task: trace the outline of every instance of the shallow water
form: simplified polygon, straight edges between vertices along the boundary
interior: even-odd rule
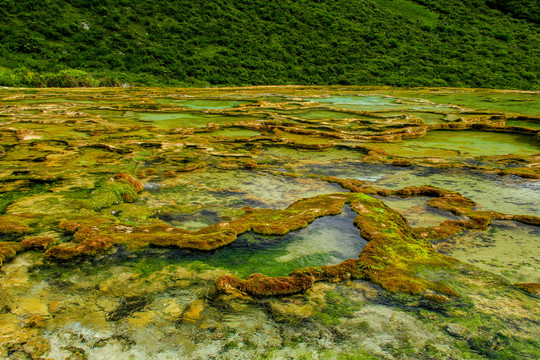
[[[321,98],[305,98],[304,100],[308,101],[312,101],[320,103],[345,104],[363,106],[370,108],[374,106],[389,106],[398,104],[398,100],[394,98],[385,96],[379,96],[372,95],[368,96],[333,96]]]
[[[540,153],[540,142],[531,135],[511,134],[492,132],[468,131],[430,131],[424,137],[403,140],[399,142],[385,143],[380,142],[374,143],[359,143],[363,145],[383,149],[393,155],[412,157],[435,157],[452,159],[467,156],[473,157],[511,154],[523,156],[531,155]],[[267,153],[301,159],[319,159],[325,161],[343,159],[360,159],[364,154],[353,150],[341,149],[332,149],[315,152],[298,149],[267,148]],[[331,140],[327,140],[320,143],[327,143]]]
[[[242,129],[223,129],[225,130],[220,130],[211,132],[208,134],[216,136],[239,137],[252,137],[261,135],[261,133],[252,130]]]
[[[420,112],[415,112],[403,111],[401,112],[385,112],[384,115],[387,116],[392,116],[403,115],[408,114],[417,116],[421,118],[424,122],[424,123],[429,125],[436,124],[446,123],[447,121],[444,114],[440,113]]]
[[[523,92],[503,91],[491,92],[488,90],[463,91],[464,90],[448,91],[442,89],[430,92],[418,93],[413,92],[404,95],[405,97],[414,96],[425,98],[436,103],[443,104],[454,104],[481,111],[491,111],[512,113],[528,115],[540,115],[540,103],[537,93],[529,92]]]
[[[319,165],[309,165],[301,168],[305,171],[322,175],[362,180],[373,181],[375,186],[386,188],[398,189],[409,186],[430,185],[457,192],[477,202],[480,209],[498,211],[511,214],[519,214],[539,216],[540,212],[538,205],[540,201],[540,180],[527,180],[512,176],[502,176],[456,169],[445,169],[401,168],[385,165],[375,165],[350,162],[344,162],[340,164],[336,163],[331,166]]]
[[[282,147],[270,147],[265,150],[265,154],[292,159],[306,160],[323,161],[335,161],[347,159],[355,160],[362,158],[363,154],[359,151],[332,148],[332,149],[316,151],[302,149],[298,149]]]
[[[276,111],[276,113],[298,118],[309,120],[320,120],[324,119],[329,120],[333,120],[352,119],[361,117],[355,114],[348,113],[335,111],[315,109],[313,110],[285,111],[282,110]]]
[[[163,187],[157,189],[152,195],[154,199],[147,201],[154,201],[159,204],[171,200],[177,204],[190,205],[197,204],[203,206],[218,205],[224,207],[230,206],[235,208],[247,206],[270,208],[285,208],[297,199],[344,191],[339,186],[309,178],[293,178],[275,175],[265,172],[258,172],[242,170],[226,170],[213,169],[200,173],[196,172],[183,174]]]
[[[407,220],[411,227],[431,227],[436,226],[447,220],[464,220],[448,212],[433,208],[427,205],[430,198],[426,197],[402,198],[394,196],[388,197],[377,197],[387,205],[401,213]]]
[[[404,140],[401,144],[397,145],[391,144],[386,144],[379,146],[395,154],[411,156],[447,156],[445,152],[455,152],[455,155],[483,156],[512,154],[517,155],[528,155],[540,153],[540,142],[532,136],[517,134],[511,134],[491,132],[469,131],[430,131],[424,136],[420,138]]]
[[[512,221],[495,221],[486,232],[472,231],[460,238],[461,244],[448,254],[464,262],[471,263],[481,268],[501,275],[511,282],[540,282],[540,275],[538,271],[540,264],[540,245],[537,241],[540,237],[540,230],[536,227],[530,226]]]
[[[315,101],[321,103],[327,103],[337,108],[359,111],[372,111],[370,112],[386,110],[394,111],[398,110],[421,111],[443,111],[448,110],[447,106],[435,104],[431,104],[413,99],[408,99],[405,103],[398,98],[386,96],[369,95],[367,96],[353,96],[345,97],[341,96],[337,97],[319,98],[306,98],[307,101]]]
[[[156,99],[155,101],[161,104],[181,106],[193,109],[224,109],[236,107],[242,104],[248,104],[252,101],[237,100],[215,99]]]
[[[227,117],[218,115],[190,113],[186,112],[184,113],[137,113],[136,118],[143,121],[151,122],[151,124],[159,128],[170,129],[179,127],[196,128],[205,128],[208,123],[220,123],[218,124],[241,121],[238,117]]]
[[[421,184],[427,184],[458,192],[464,196],[470,198],[478,203],[480,209],[498,211],[511,214],[519,214],[539,216],[540,212],[538,205],[540,201],[540,182],[525,180],[512,176],[484,175],[478,173],[474,174],[463,171],[421,171],[415,172],[403,172],[391,175],[381,180],[378,185],[385,187],[399,188]]]
[[[515,126],[519,127],[530,128],[538,130],[540,130],[540,122],[529,121],[517,120],[506,120],[505,124],[507,125],[505,126]]]
[[[149,250],[140,254],[134,254],[138,259],[123,264],[134,268],[147,267],[159,269],[167,264],[186,266],[196,262],[209,266],[227,270],[244,277],[254,273],[262,273],[268,276],[285,276],[297,269],[309,266],[333,265],[347,259],[356,258],[367,242],[360,236],[359,231],[352,223],[356,215],[347,206],[341,215],[319,218],[305,228],[288,234],[284,236],[264,236],[251,233],[242,234],[234,243],[215,252],[207,253],[176,250]],[[181,227],[183,222],[177,222]]]

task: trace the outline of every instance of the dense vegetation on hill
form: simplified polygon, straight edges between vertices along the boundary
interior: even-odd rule
[[[177,0],[173,1],[145,0],[0,0],[0,86],[87,86],[123,84],[166,85],[331,84],[417,86],[457,86],[532,89],[540,89],[539,48],[540,4],[535,0],[288,0],[274,1],[252,0]]]

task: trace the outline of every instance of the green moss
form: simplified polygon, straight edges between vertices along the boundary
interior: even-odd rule
[[[338,291],[331,290],[325,293],[325,301],[326,307],[322,311],[330,316],[331,318],[336,319],[349,316],[353,312],[356,310],[356,303],[342,293]]]
[[[201,273],[206,270],[213,269],[212,265],[210,264],[205,263],[201,261],[191,261],[188,266],[189,268],[197,273]]]
[[[1,192],[0,195],[0,214],[4,214],[6,211],[9,205],[22,198],[34,195],[45,193],[49,189],[49,185],[36,183],[30,186],[21,188],[15,191]]]
[[[0,235],[2,240],[13,241],[20,239],[23,235],[30,234],[33,230],[29,225],[36,223],[32,218],[30,218],[23,216],[19,216],[5,215],[0,217]]]
[[[89,199],[80,201],[80,204],[84,207],[97,211],[111,206],[116,204],[120,204],[127,200],[126,195],[132,201],[138,198],[138,194],[130,184],[121,182],[116,182],[98,188],[89,195]]]
[[[338,355],[338,359],[341,360],[378,360],[381,358],[378,356],[372,355],[367,352],[367,351],[362,349],[358,349],[352,354],[342,354]]]
[[[153,273],[162,269],[170,264],[170,262],[166,260],[162,259],[141,258],[143,259],[132,263],[134,271],[144,277],[148,276]]]
[[[337,318],[328,313],[324,311],[322,311],[314,314],[314,316],[321,324],[329,326],[334,326],[339,325],[340,321],[338,316]]]

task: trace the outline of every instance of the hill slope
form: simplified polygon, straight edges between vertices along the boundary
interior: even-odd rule
[[[123,82],[143,84],[207,85],[290,84],[336,84],[418,86],[454,86],[539,89],[539,14],[537,2],[524,0],[505,1],[497,0],[316,0],[282,0],[275,2],[256,0],[178,0],[174,1],[140,0],[0,0],[0,85],[56,86],[112,84]]]

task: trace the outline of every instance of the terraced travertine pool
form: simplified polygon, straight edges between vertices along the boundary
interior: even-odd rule
[[[284,86],[229,89],[0,89],[0,358],[11,359],[532,359],[540,357],[537,333],[539,296],[540,202],[540,101],[536,92],[464,89],[412,89]]]
[[[537,154],[539,150],[538,142],[533,135],[494,133],[478,131],[463,131],[459,132],[443,130],[432,131],[420,138],[406,140],[402,143],[381,147],[396,155],[405,154],[409,156],[443,156],[452,152],[456,156],[468,155],[473,157],[478,156],[503,155],[510,154],[527,156]]]

